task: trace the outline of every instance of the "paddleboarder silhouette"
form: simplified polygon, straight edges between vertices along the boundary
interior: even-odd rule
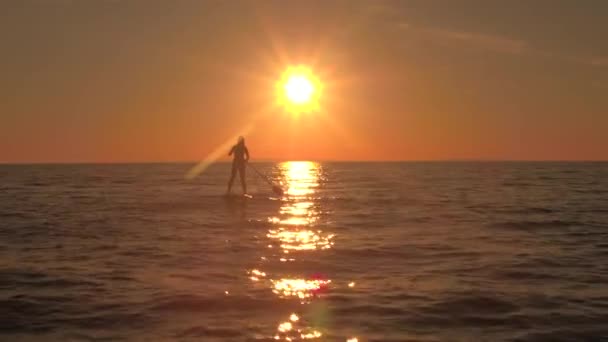
[[[231,149],[228,156],[233,156],[232,168],[231,173],[230,179],[228,183],[228,187],[227,192],[229,195],[231,192],[232,186],[237,173],[238,172],[240,177],[243,194],[247,194],[246,173],[246,166],[248,161],[250,157],[249,152],[246,146],[244,137],[240,136],[237,143]]]

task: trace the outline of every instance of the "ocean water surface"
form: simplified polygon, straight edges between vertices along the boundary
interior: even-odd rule
[[[230,164],[215,164],[194,180],[185,180],[189,164],[57,165],[0,165],[0,341],[35,341],[359,341],[608,341],[608,163],[339,163],[289,162],[255,166],[285,188],[285,196],[274,195],[268,185],[251,171],[248,176],[252,199],[223,196]]]

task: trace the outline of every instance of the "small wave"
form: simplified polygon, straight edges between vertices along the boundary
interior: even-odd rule
[[[473,312],[477,314],[489,314],[487,315],[513,313],[520,309],[518,306],[508,301],[500,299],[494,296],[486,295],[466,295],[459,298],[453,298],[442,301],[427,307],[423,311],[428,314],[442,315],[451,315],[457,312]]]
[[[28,182],[24,184],[24,186],[29,187],[42,187],[50,185],[50,183],[37,181],[31,181],[33,182]]]
[[[390,306],[384,305],[359,305],[355,306],[346,306],[340,307],[335,309],[336,314],[345,315],[362,315],[360,314],[370,315],[391,316],[400,317],[408,314],[409,309],[401,307]]]
[[[545,281],[562,279],[562,277],[556,273],[537,271],[515,270],[500,270],[495,275],[498,279],[513,280],[517,280],[521,281],[526,280],[530,280]]]
[[[244,310],[259,311],[265,311],[274,308],[290,308],[294,303],[285,300],[279,301],[272,299],[257,298],[246,296],[234,296],[236,295],[225,296],[217,294],[219,296],[209,297],[205,297],[193,295],[180,295],[165,299],[151,304],[150,311],[157,311],[184,312],[202,312],[217,313],[218,310],[223,311],[240,311]]]
[[[572,329],[556,328],[546,332],[540,332],[528,333],[513,340],[514,342],[535,341],[554,341],[559,342],[582,341],[593,341],[604,342],[608,341],[608,329],[604,328],[600,329],[588,328],[578,328]]]
[[[560,268],[564,266],[564,261],[562,258],[546,256],[541,257],[537,256],[529,256],[519,261],[514,261],[503,266],[502,270],[513,270],[517,271],[526,270],[541,270],[544,268]]]
[[[536,184],[527,182],[521,182],[507,181],[502,183],[502,186],[509,187],[526,187],[533,186]]]
[[[343,249],[338,252],[342,258],[347,258],[351,260],[358,260],[358,258],[368,259],[371,258],[385,258],[393,260],[393,258],[399,258],[414,257],[419,255],[419,252],[413,249],[406,249],[398,247],[390,248],[385,247],[383,248],[372,248],[350,249]]]
[[[243,331],[238,329],[218,328],[213,328],[198,326],[196,327],[189,328],[175,335],[175,337],[180,339],[194,337],[211,337],[231,339],[236,338],[243,338]]]
[[[529,328],[529,324],[525,318],[518,314],[520,307],[509,301],[500,299],[489,295],[472,295],[462,296],[459,298],[448,298],[441,301],[437,301],[433,304],[424,306],[411,307],[408,313],[403,315],[399,320],[403,325],[414,325],[421,328],[441,326],[445,328],[450,327],[474,327],[478,328],[491,327],[507,327],[510,329],[524,329]]]
[[[151,320],[142,313],[138,313],[118,312],[114,311],[111,313],[97,313],[86,315],[78,315],[78,317],[60,319],[56,320],[56,323],[69,326],[76,328],[99,329],[108,329],[127,328],[131,329],[141,327],[139,328],[144,328],[148,327]]]
[[[50,329],[49,322],[47,318],[58,312],[61,306],[57,304],[70,299],[55,297],[33,297],[22,295],[17,295],[10,298],[0,300],[0,317],[3,317],[0,321],[0,333],[20,333],[18,332],[31,333],[39,330],[45,331]]]
[[[40,279],[48,276],[46,273],[28,270],[5,269],[0,271],[0,278],[5,279],[3,280],[10,279],[16,279],[20,278],[25,279]]]
[[[513,208],[497,210],[498,212],[516,214],[548,214],[556,212],[556,210],[544,207],[522,207],[520,208]]]
[[[608,193],[608,190],[600,189],[578,189],[580,190],[575,190],[577,193],[582,194],[603,195]]]
[[[17,288],[23,286],[42,288],[61,288],[72,287],[87,286],[87,287],[100,286],[97,282],[81,279],[74,279],[55,277],[45,273],[30,271],[6,270],[2,270],[0,273],[0,287],[8,288],[13,287]]]
[[[578,226],[583,225],[582,223],[577,221],[559,220],[532,221],[531,221],[524,220],[520,221],[509,221],[490,224],[493,228],[501,228],[521,230],[529,230],[549,228],[556,228]]]
[[[0,300],[0,333],[34,333],[60,329],[64,331],[70,328],[81,329],[100,329],[106,331],[123,328],[144,328],[149,327],[152,320],[142,312],[136,311],[131,304],[122,303],[116,304],[104,304],[96,305],[85,297],[59,296],[37,296],[20,295],[4,300]]]
[[[100,285],[97,283],[92,281],[60,278],[50,278],[37,281],[25,282],[21,282],[17,285],[24,286],[29,286],[45,288],[49,287],[50,288],[54,287],[56,288],[77,287],[84,286],[88,287]]]

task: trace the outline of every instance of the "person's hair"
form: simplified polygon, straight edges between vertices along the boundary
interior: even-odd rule
[[[243,136],[239,136],[238,141],[237,143],[240,144],[244,144],[245,142],[245,138]]]

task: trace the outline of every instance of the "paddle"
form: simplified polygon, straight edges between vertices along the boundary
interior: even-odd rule
[[[257,170],[252,164],[248,163],[246,164],[251,168],[272,187],[272,190],[275,194],[280,195],[282,196],[284,193],[283,189],[279,186],[275,184],[267,177]]]

